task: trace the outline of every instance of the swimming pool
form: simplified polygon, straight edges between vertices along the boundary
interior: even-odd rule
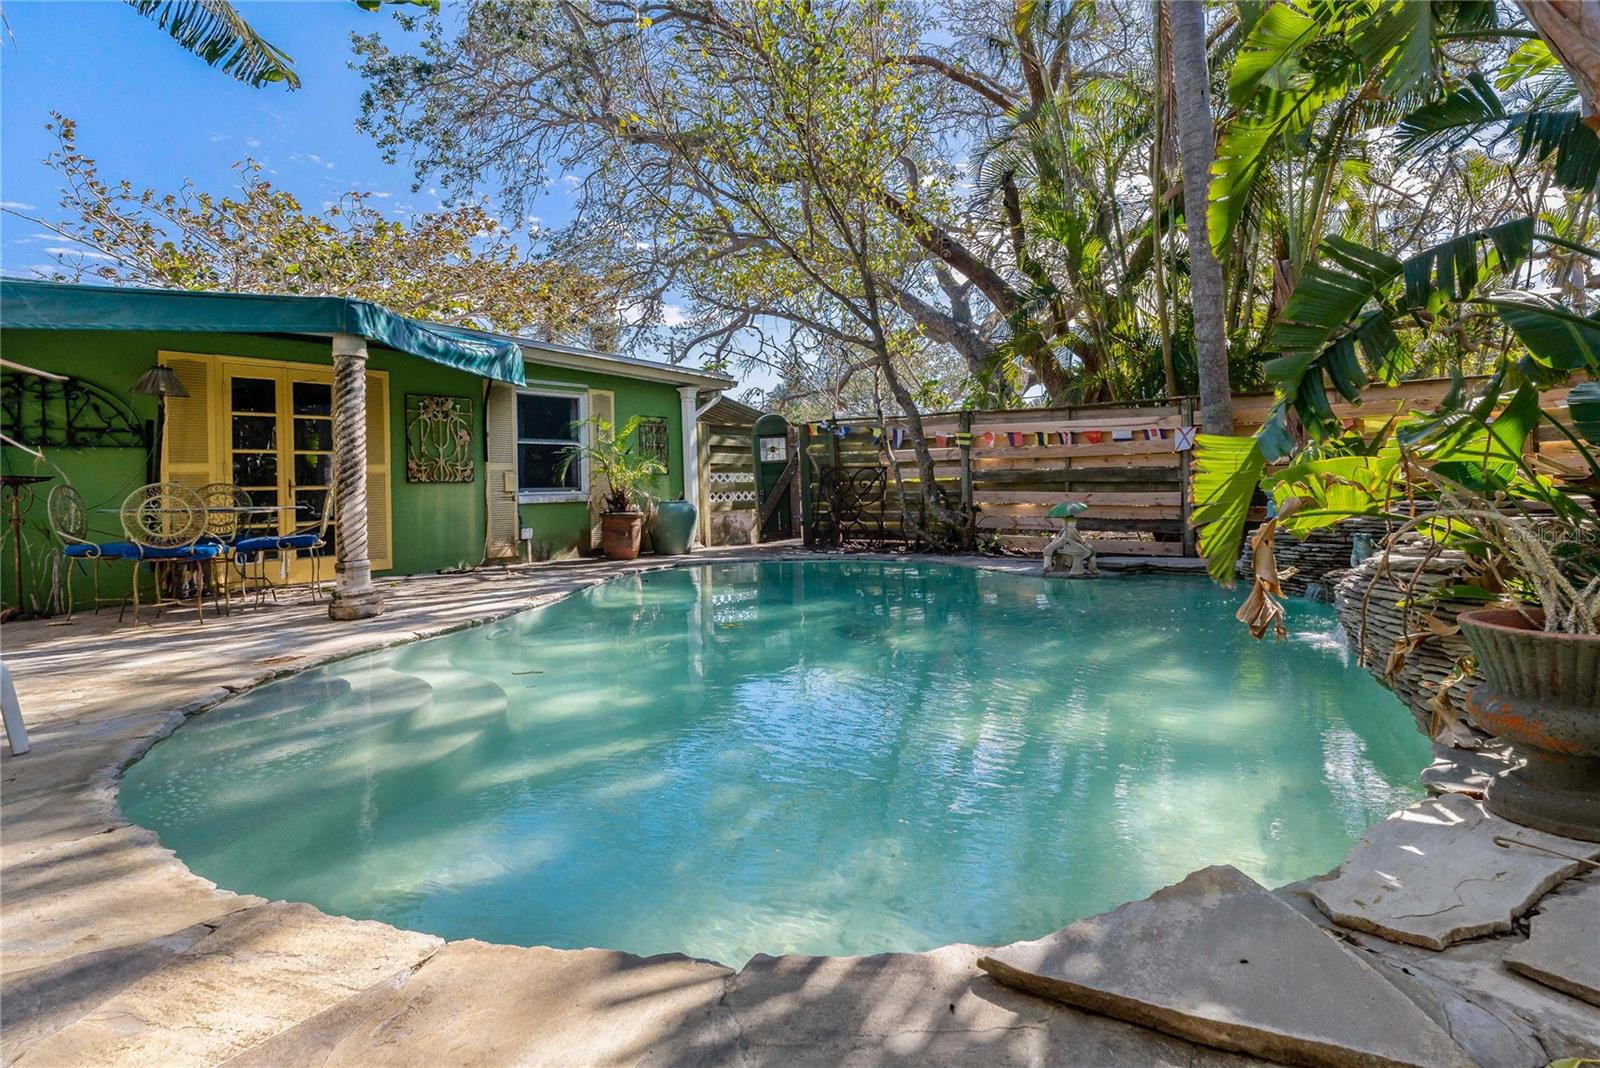
[[[256,688],[187,723],[128,770],[120,796],[125,814],[222,887],[455,938],[643,953],[678,951],[737,965],[756,952],[850,954],[1039,937],[1072,919],[1142,896],[1204,864],[1228,862],[1272,886],[1334,867],[1364,827],[1417,797],[1428,746],[1397,701],[1349,659],[1328,607],[1292,601],[1292,639],[1258,644],[1230,616],[1241,595],[1188,577],[1128,576],[1076,583],[917,562],[846,559],[692,566],[625,577],[500,622],[345,660]]]

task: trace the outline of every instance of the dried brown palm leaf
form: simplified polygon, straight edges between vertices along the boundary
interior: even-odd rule
[[[1280,573],[1275,560],[1275,534],[1279,522],[1293,514],[1300,506],[1299,498],[1291,498],[1285,502],[1276,515],[1262,524],[1251,538],[1252,560],[1252,587],[1249,595],[1236,613],[1236,618],[1246,624],[1253,636],[1259,640],[1270,631],[1281,641],[1287,633],[1283,622],[1285,611],[1282,601],[1281,579],[1288,573]]]

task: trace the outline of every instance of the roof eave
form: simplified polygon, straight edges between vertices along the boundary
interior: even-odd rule
[[[700,370],[678,367],[625,356],[551,345],[523,340],[521,344],[525,361],[576,370],[592,371],[625,377],[707,389],[728,389],[736,385],[736,380],[728,376]]]

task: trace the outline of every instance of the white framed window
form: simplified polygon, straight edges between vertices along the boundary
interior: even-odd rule
[[[518,500],[523,503],[562,501],[587,501],[589,483],[587,459],[580,459],[563,468],[570,449],[583,443],[588,432],[587,393],[520,389],[516,397]]]

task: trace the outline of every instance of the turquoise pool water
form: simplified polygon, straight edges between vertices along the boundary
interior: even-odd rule
[[[1230,616],[1241,595],[1186,577],[1116,577],[1093,582],[1054,581],[918,563],[845,560],[707,565],[624,578],[495,624],[351,659],[253,690],[188,723],[129,770],[120,798],[128,817],[154,830],[191,868],[225,887],[456,938],[652,953],[677,950],[738,965],[755,952],[863,953],[1038,937],[1073,919],[1146,894],[1207,863],[1230,862],[1270,886],[1330,869],[1367,825],[1414,798],[1428,748],[1397,701],[1350,661],[1326,607],[1294,601],[1289,642],[1257,644]]]

